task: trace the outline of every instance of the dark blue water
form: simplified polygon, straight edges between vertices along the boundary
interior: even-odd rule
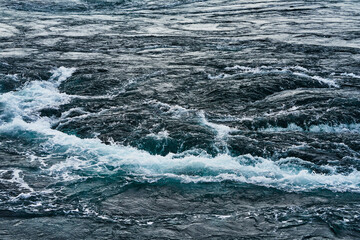
[[[324,1],[160,0],[58,0],[0,0],[0,239],[351,239],[360,238],[360,4],[356,1]]]

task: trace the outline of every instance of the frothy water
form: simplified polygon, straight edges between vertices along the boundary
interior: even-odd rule
[[[359,24],[359,5],[354,1],[278,1],[192,0],[114,0],[0,1],[0,239],[219,239],[358,239],[360,235],[360,143]]]
[[[32,81],[16,91],[6,93],[1,95],[1,104],[5,105],[2,115],[7,116],[8,120],[0,126],[1,134],[17,135],[32,138],[26,140],[33,141],[44,139],[41,147],[46,149],[48,155],[66,154],[66,160],[43,169],[43,174],[48,174],[55,177],[60,177],[64,181],[76,179],[79,172],[84,172],[88,175],[110,175],[120,173],[142,176],[145,181],[156,181],[163,178],[174,178],[184,183],[195,182],[213,182],[230,181],[277,188],[288,191],[308,191],[319,188],[342,192],[347,191],[359,192],[360,182],[360,174],[356,169],[345,174],[338,173],[336,167],[325,167],[326,171],[316,173],[306,165],[313,164],[297,158],[285,158],[275,161],[269,159],[247,155],[233,157],[226,153],[213,157],[203,153],[193,155],[190,151],[177,154],[169,154],[165,156],[153,155],[138,149],[115,144],[106,145],[98,139],[83,139],[76,136],[67,134],[51,128],[52,120],[46,117],[40,117],[39,110],[45,108],[56,108],[70,101],[71,96],[59,92],[57,88],[61,82],[69,78],[76,69],[61,67],[52,72],[52,77],[47,81]],[[225,139],[233,129],[228,126],[209,122],[205,117],[204,112],[199,112],[201,123],[215,131],[218,139],[222,144],[226,145]],[[352,129],[357,129],[358,125],[341,126],[333,127],[322,125],[309,127],[309,132],[337,132]],[[266,129],[263,131],[278,131],[303,130],[295,125],[291,125],[287,128],[278,128]]]
[[[326,124],[314,125],[308,126],[310,127],[303,128],[293,123],[290,123],[286,128],[282,127],[271,127],[260,129],[259,130],[259,131],[270,132],[285,132],[298,131],[302,132],[321,133],[347,133],[345,132],[354,133],[360,133],[360,124],[355,123],[351,124],[342,124],[330,125]]]
[[[226,67],[225,69],[229,73],[222,73],[216,76],[208,75],[209,79],[222,79],[231,77],[235,77],[241,75],[246,75],[250,74],[255,75],[278,74],[288,74],[306,79],[311,79],[319,82],[329,87],[340,87],[337,83],[336,79],[330,78],[325,78],[312,74],[310,70],[300,66],[296,66],[283,68],[275,68],[264,66],[254,68],[245,66],[236,65],[232,67]],[[352,74],[346,74],[346,76],[356,77],[356,75]]]

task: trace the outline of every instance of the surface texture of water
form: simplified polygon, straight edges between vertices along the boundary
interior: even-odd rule
[[[147,0],[0,0],[0,239],[293,239],[360,239],[360,4],[357,0],[341,1],[323,1],[161,0],[155,1]]]

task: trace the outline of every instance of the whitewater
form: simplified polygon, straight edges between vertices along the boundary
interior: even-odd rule
[[[336,2],[280,1],[256,1],[251,3],[239,0],[123,1],[114,0],[0,1],[0,239],[261,239],[356,239],[360,237],[360,83],[359,4],[355,1]]]

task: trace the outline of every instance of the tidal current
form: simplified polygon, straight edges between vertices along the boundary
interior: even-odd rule
[[[0,0],[0,239],[356,239],[360,238],[360,2],[356,0],[337,1],[275,0],[250,1],[228,0]]]

